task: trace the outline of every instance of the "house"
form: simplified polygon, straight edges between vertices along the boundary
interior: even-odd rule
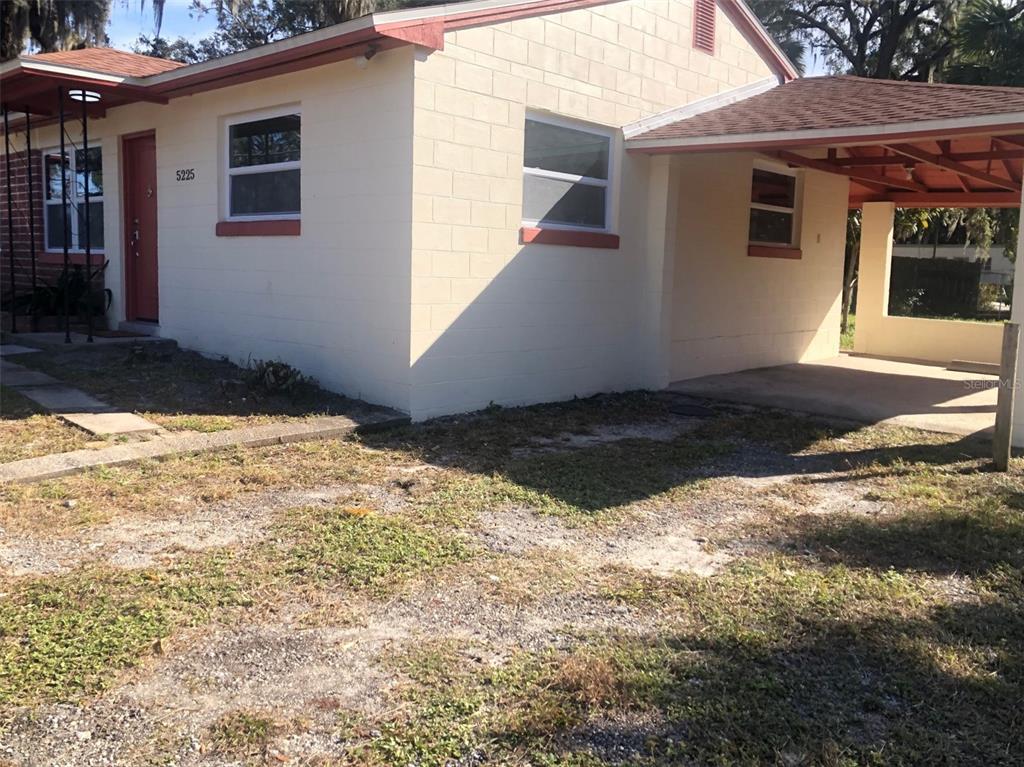
[[[83,210],[88,188],[93,251],[109,262],[110,321],[176,339],[185,347],[233,358],[282,358],[338,391],[403,410],[416,419],[500,404],[521,404],[634,388],[660,388],[678,379],[836,355],[847,210],[864,207],[862,302],[883,307],[894,205],[1020,205],[1024,90],[881,83],[845,77],[802,78],[740,0],[478,0],[374,15],[190,67],[99,48],[26,57],[0,66],[3,102],[12,113],[13,166],[35,168],[35,252],[23,244],[28,213],[19,218],[12,254],[19,285],[27,278],[18,265],[63,263],[59,112],[64,104],[73,209]],[[941,358],[959,344],[998,351],[998,336],[974,329],[923,333],[878,309],[878,317],[858,317],[865,352],[891,353],[895,341],[919,344],[921,358]],[[76,214],[69,225],[69,260],[82,261],[86,218]],[[84,107],[66,99],[70,87],[95,92],[101,99]],[[79,111],[87,111],[90,155],[83,154]],[[24,171],[13,169],[14,197],[23,202]]]

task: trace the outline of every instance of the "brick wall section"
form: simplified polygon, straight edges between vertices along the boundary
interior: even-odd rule
[[[447,34],[444,49],[416,61],[415,96],[411,362],[413,371],[413,416],[419,418],[499,403],[518,404],[648,384],[641,374],[643,262],[648,158],[624,155],[619,146],[618,214],[614,230],[622,238],[619,250],[520,244],[524,126],[527,110],[536,110],[614,127],[770,76],[771,71],[725,15],[718,11],[715,55],[693,49],[692,0],[634,0]]]
[[[31,290],[31,243],[28,213],[29,200],[28,185],[28,174],[25,162],[25,152],[11,153],[11,172],[14,232],[15,274],[16,293],[23,294]],[[34,196],[34,217],[36,252],[36,277],[38,285],[54,285],[62,272],[62,265],[56,261],[61,257],[45,253],[45,236],[43,214],[43,175],[40,151],[32,150]],[[7,166],[5,160],[0,157],[0,283],[3,287],[0,291],[6,301],[10,293],[10,261],[7,213]],[[97,266],[102,264],[103,256],[94,254],[94,262]],[[97,285],[102,288],[102,277],[98,277]]]

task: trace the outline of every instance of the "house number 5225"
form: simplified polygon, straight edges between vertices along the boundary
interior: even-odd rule
[[[195,179],[195,168],[189,168],[187,169],[180,169],[176,170],[176,180],[180,182],[187,181],[191,181]]]

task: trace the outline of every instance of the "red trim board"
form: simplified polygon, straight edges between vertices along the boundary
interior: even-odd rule
[[[618,235],[604,233],[541,228],[533,227],[521,227],[520,232],[520,240],[522,244],[542,244],[609,249],[619,249],[620,239]]]
[[[301,221],[297,219],[272,219],[256,221],[221,221],[216,224],[216,236],[297,236],[301,234]]]

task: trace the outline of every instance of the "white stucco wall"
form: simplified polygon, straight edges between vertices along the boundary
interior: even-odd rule
[[[652,314],[644,303],[649,290],[659,290],[662,259],[649,257],[647,242],[650,158],[616,152],[618,165],[617,208],[613,231],[622,238],[618,250],[520,244],[524,123],[528,108],[617,128],[636,119],[769,76],[770,70],[720,11],[715,57],[692,49],[692,3],[688,0],[633,0],[447,34],[444,50],[420,56],[415,65],[414,174],[411,331],[412,415],[417,418],[484,407],[490,403],[520,404],[658,384],[650,355],[658,352],[650,337]]]
[[[362,71],[349,61],[174,100],[168,105],[136,105],[112,110],[108,117],[91,122],[91,140],[103,145],[107,283],[115,292],[112,320],[124,319],[119,144],[122,135],[155,128],[158,169],[160,335],[176,339],[184,347],[244,362],[249,358],[282,359],[318,379],[324,386],[350,395],[408,410],[409,396],[410,232],[412,189],[412,48],[382,52]],[[214,227],[220,216],[222,120],[225,116],[295,104],[302,112],[302,235],[277,237],[216,237]],[[55,127],[36,130],[35,147],[49,147],[58,141]],[[195,168],[195,181],[178,182],[176,169]]]
[[[670,378],[676,380],[759,367],[828,358],[838,354],[842,280],[849,181],[845,177],[813,171],[802,171],[799,224],[801,259],[761,258],[748,256],[749,205],[754,155],[745,153],[681,155],[674,160],[679,183],[673,288]]]

